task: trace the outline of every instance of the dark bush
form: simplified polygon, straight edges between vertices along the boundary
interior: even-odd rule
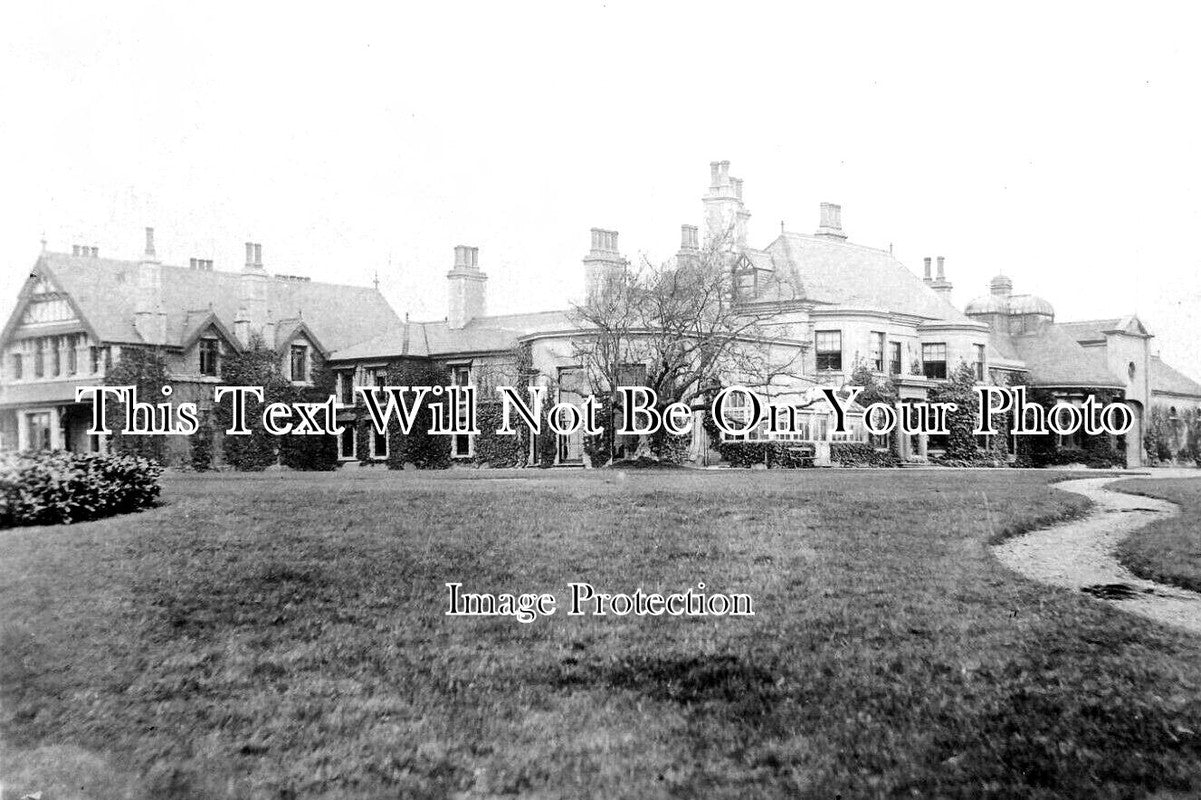
[[[812,456],[813,449],[794,442],[766,441],[736,441],[722,442],[718,441],[717,447],[722,457],[730,466],[747,468],[757,465],[764,465],[769,468],[797,468],[812,465],[812,460],[805,455]]]
[[[833,442],[830,446],[831,462],[840,466],[869,467],[896,467],[900,465],[901,459],[890,451],[878,451],[871,444],[860,442]]]
[[[477,426],[481,433],[474,439],[474,463],[495,467],[523,467],[528,459],[528,439],[522,432],[525,426],[519,421],[514,424],[517,435],[497,435],[496,430],[500,427],[503,416],[503,405],[499,402],[480,402],[477,406]]]
[[[0,458],[0,527],[23,525],[71,523],[135,510],[151,505],[159,495],[161,467],[157,463],[138,456],[72,453],[65,451],[21,453]]]

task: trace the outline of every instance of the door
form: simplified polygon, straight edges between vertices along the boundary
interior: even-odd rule
[[[27,434],[26,440],[29,450],[51,450],[51,416],[49,412],[35,412],[26,414]]]
[[[582,414],[584,401],[589,394],[586,375],[583,367],[560,367],[559,373],[558,403],[568,402],[580,408]],[[584,458],[584,443],[582,430],[578,429],[570,434],[557,436],[557,463],[563,465],[582,465]]]

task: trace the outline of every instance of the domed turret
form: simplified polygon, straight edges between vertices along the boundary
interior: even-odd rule
[[[1009,299],[1009,314],[1014,315],[1033,315],[1048,316],[1052,322],[1054,318],[1054,308],[1046,299],[1030,294],[1022,295],[1012,295]]]
[[[1054,321],[1054,310],[1051,304],[1043,298],[1030,294],[1012,295],[1013,282],[1006,275],[997,275],[990,283],[990,294],[972,300],[965,308],[965,315],[980,318],[996,330],[1005,331],[1016,334],[1035,331],[1043,325]]]
[[[1013,285],[1011,279],[1004,275],[997,275],[990,283],[990,294],[973,299],[965,308],[965,314],[979,316],[1009,313],[1009,300]]]

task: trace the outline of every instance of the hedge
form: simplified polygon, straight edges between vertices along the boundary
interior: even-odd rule
[[[78,454],[65,451],[30,452],[0,457],[0,527],[23,525],[71,523],[136,510],[153,504],[160,492],[159,478],[162,468],[156,463],[141,457],[124,455]]]
[[[832,442],[830,446],[830,457],[832,463],[849,467],[899,467],[902,460],[895,454],[890,451],[879,451],[871,444],[859,442]]]
[[[767,441],[718,441],[717,447],[723,459],[733,467],[747,468],[757,465],[765,465],[769,468],[795,468],[812,465],[812,461],[802,459],[800,446],[793,442]]]

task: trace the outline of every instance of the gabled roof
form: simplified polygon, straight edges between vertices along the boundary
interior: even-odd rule
[[[786,276],[799,299],[805,299],[847,310],[871,310],[906,314],[927,319],[966,323],[971,321],[890,254],[884,251],[829,238],[784,232],[767,249],[775,262],[777,274]]]
[[[328,352],[328,350],[304,320],[300,319],[282,320],[276,324],[274,345],[277,350],[286,344],[293,341],[299,336],[305,336],[319,351]]]
[[[1165,362],[1158,356],[1152,356],[1151,363],[1151,377],[1152,391],[1181,395],[1186,395],[1201,400],[1201,384],[1176,369]]]
[[[1106,333],[1118,332],[1136,336],[1149,336],[1148,330],[1134,314],[1126,317],[1060,323],[1059,325],[1070,337],[1079,342],[1104,342],[1106,338]]]
[[[1047,324],[1037,332],[1006,336],[995,332],[989,339],[997,350],[1007,346],[1028,367],[1028,385],[1048,387],[1125,388],[1125,382],[1110,371],[1104,357],[1098,351],[1082,347],[1061,325]]]
[[[221,321],[212,310],[189,312],[186,318],[180,345],[185,350],[192,346],[209,328],[216,329],[225,342],[240,351],[242,345],[237,339]]]
[[[339,349],[371,338],[400,321],[379,291],[371,288],[300,280],[269,275],[267,294],[269,312],[273,320],[301,319],[326,348]],[[104,341],[119,343],[142,343],[134,324],[138,262],[44,252],[34,270],[45,273],[66,292],[96,336]],[[211,311],[225,328],[231,331],[240,306],[241,273],[162,265],[162,292],[169,346],[180,346],[195,329],[197,309]]]

